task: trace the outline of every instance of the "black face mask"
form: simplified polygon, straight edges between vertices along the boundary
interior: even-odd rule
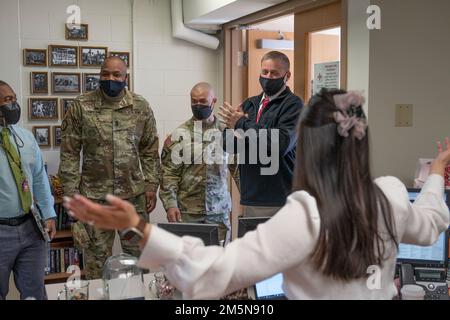
[[[209,118],[212,113],[213,110],[212,110],[211,106],[207,105],[203,105],[197,104],[198,105],[193,105],[191,106],[194,117],[198,120],[204,120]]]
[[[18,103],[15,102],[1,106],[0,107],[0,117],[3,117],[6,126],[7,125],[13,125],[19,122],[21,113],[21,109]],[[0,125],[1,123],[3,125],[2,121],[0,121]]]
[[[122,92],[126,85],[125,81],[105,80],[100,80],[100,86],[104,93],[109,96],[112,97],[117,97]]]
[[[274,95],[280,91],[285,84],[285,76],[275,79],[263,78],[265,77],[260,76],[260,83],[263,90],[267,96],[271,96]]]

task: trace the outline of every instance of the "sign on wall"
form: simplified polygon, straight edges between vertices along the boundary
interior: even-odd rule
[[[313,95],[319,92],[323,88],[331,89],[335,89],[340,88],[340,64],[339,60],[334,62],[320,63],[314,65],[314,74],[313,87],[312,85],[313,91]]]

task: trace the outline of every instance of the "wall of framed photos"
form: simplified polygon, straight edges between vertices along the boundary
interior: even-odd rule
[[[81,94],[94,90],[98,84],[100,66],[105,57],[111,54],[125,56],[129,63],[129,77],[132,78],[132,33],[131,10],[129,1],[77,0],[41,0],[37,1],[27,0],[5,0],[18,4],[20,39],[20,64],[15,67],[21,71],[20,89],[21,93],[22,125],[34,133],[43,153],[50,174],[57,173],[59,166],[60,127],[65,113],[73,100]],[[66,22],[68,15],[65,9],[73,3],[81,7],[81,26],[67,26]]]
[[[118,56],[130,67],[130,52],[123,52],[109,51],[107,47],[91,46],[49,45],[47,49],[23,48],[23,66],[29,68],[54,69],[54,71],[30,71],[30,82],[28,90],[30,95],[27,106],[29,123],[45,121],[62,121],[75,96],[94,91],[99,87],[100,76],[99,71],[106,57],[111,56]],[[32,131],[38,143],[41,148],[59,148],[61,143],[61,126],[33,126]],[[65,40],[72,41],[89,41],[88,24],[72,25],[65,24]],[[130,74],[128,71],[127,84],[128,89],[132,91]],[[86,72],[77,72],[83,68],[93,68]],[[64,72],[55,71],[58,68],[64,68]]]
[[[109,26],[101,26],[97,21],[91,25],[84,23],[77,25],[69,25],[62,21],[60,25],[55,23],[54,28],[59,28],[58,38],[52,40],[45,46],[23,47],[29,43],[34,44],[36,40],[31,41],[27,38],[22,40],[22,47],[23,83],[22,87],[25,103],[22,104],[22,110],[27,116],[26,122],[33,133],[39,145],[47,155],[47,161],[51,171],[57,171],[57,158],[48,155],[52,153],[58,153],[61,142],[61,123],[68,109],[73,101],[78,95],[93,91],[98,88],[100,78],[99,73],[101,65],[106,57],[113,55],[121,57],[125,61],[131,71],[131,46],[128,42],[132,35],[122,38],[127,44],[118,45],[114,42],[108,41],[96,42],[89,37],[95,37],[95,28],[104,28]],[[128,88],[132,90],[132,81],[128,80]],[[128,17],[124,15],[123,20],[130,22]],[[132,78],[129,70],[128,79]],[[64,37],[63,41],[59,37]]]

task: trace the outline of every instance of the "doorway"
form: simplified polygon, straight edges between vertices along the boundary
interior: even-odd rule
[[[295,52],[294,57],[296,64],[294,69],[296,74],[295,88],[295,92],[306,101],[323,87],[330,88],[346,88],[347,74],[346,70],[347,66],[347,27],[345,22],[346,18],[346,2],[337,1],[333,3],[303,12],[299,12],[295,14]]]
[[[228,23],[223,26],[224,51],[224,101],[236,106],[249,97],[260,94],[262,90],[259,85],[260,64],[262,55],[266,52],[273,50],[283,51],[290,59],[292,78],[288,84],[294,93],[303,99],[306,103],[314,91],[314,86],[334,86],[338,84],[345,90],[347,82],[347,0],[291,0]],[[237,228],[237,217],[242,214],[239,190],[230,177],[233,204],[232,215],[232,221],[233,239]],[[262,40],[266,40],[266,44],[278,39],[278,45],[274,47],[273,42],[266,48]],[[333,79],[331,73],[333,65],[335,74]],[[315,75],[320,80],[313,83]],[[285,49],[283,45],[294,46]],[[326,81],[322,85],[319,81]],[[283,42],[279,40],[288,40]]]

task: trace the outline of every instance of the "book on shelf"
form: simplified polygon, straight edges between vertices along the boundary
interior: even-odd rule
[[[59,204],[55,204],[55,211],[57,216],[56,221],[56,225],[57,231],[66,230],[70,230],[71,226],[75,221],[73,219],[70,215],[68,215],[67,211],[61,203]]]
[[[73,247],[66,247],[64,248],[50,248],[48,254],[46,273],[47,275],[50,274],[66,272],[67,268],[71,265],[76,265],[82,270],[84,269],[83,254],[77,249]]]

